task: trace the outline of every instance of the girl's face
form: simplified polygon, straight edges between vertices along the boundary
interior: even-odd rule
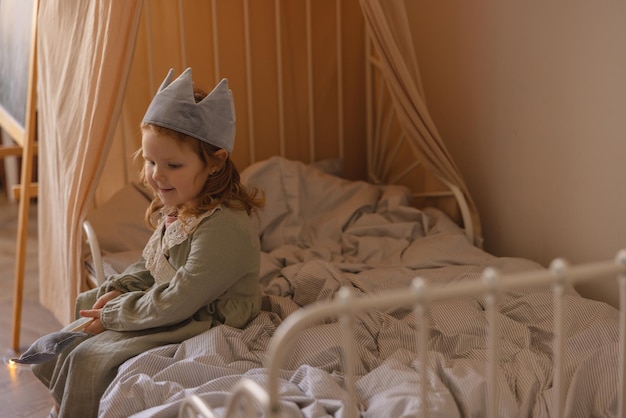
[[[142,149],[145,167],[145,176],[150,186],[158,195],[165,206],[175,207],[196,198],[202,190],[210,172],[210,168],[205,165],[190,145],[158,132],[152,129],[144,129],[142,137]]]

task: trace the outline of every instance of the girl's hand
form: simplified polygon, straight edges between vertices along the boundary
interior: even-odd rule
[[[103,308],[106,303],[120,295],[121,295],[121,292],[116,290],[112,290],[103,295],[99,298],[97,300],[92,307],[92,309],[99,309]]]
[[[83,331],[86,333],[94,335],[103,332],[105,329],[100,319],[101,309],[92,309],[88,310],[81,310],[79,313],[81,317],[93,318],[89,325],[85,327]]]
[[[120,291],[114,290],[108,292],[97,299],[93,306],[91,310],[82,310],[78,313],[83,317],[93,318],[93,321],[87,326],[83,329],[84,332],[93,335],[98,334],[104,331],[105,329],[100,319],[101,314],[101,310],[105,305],[108,302],[113,299],[122,294]]]

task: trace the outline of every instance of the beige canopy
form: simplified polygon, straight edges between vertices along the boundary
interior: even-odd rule
[[[64,324],[73,318],[73,301],[84,286],[82,278],[82,223],[90,208],[136,177],[131,155],[139,146],[138,126],[145,109],[167,69],[174,68],[178,72],[191,65],[196,83],[209,89],[220,77],[228,77],[237,105],[237,140],[233,157],[240,169],[255,161],[277,154],[307,162],[337,156],[344,160],[347,177],[387,181],[394,173],[395,159],[408,153],[385,151],[407,145],[411,158],[422,163],[425,169],[464,197],[472,220],[466,225],[480,242],[480,226],[477,213],[462,178],[441,139],[425,105],[417,63],[403,0],[272,1],[157,1],[145,0],[82,2],[66,0],[48,0],[40,4],[38,54],[38,96],[40,149],[39,242],[41,302]],[[370,105],[366,88],[364,24],[371,36],[377,63],[386,82],[405,145],[383,144],[366,145],[365,119]],[[371,159],[391,158],[364,165],[368,152]],[[301,16],[308,16],[307,24],[298,23]],[[340,117],[328,116],[328,108]],[[340,41],[328,42],[331,35]]]
[[[73,319],[73,303],[80,289],[82,242],[81,222],[91,204],[120,113],[142,6],[142,1],[124,1],[78,2],[76,1],[41,1],[39,17],[38,58],[38,98],[40,143],[39,174],[39,223],[40,300],[63,324]]]

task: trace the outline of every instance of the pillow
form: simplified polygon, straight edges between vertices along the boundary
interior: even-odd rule
[[[310,164],[310,166],[320,170],[326,173],[339,177],[343,177],[344,173],[343,160],[336,158],[331,159],[326,159],[315,162]]]
[[[266,198],[266,205],[259,215],[258,228],[262,250],[268,252],[283,245],[294,245],[305,248],[314,243],[328,246],[339,243],[342,231],[348,223],[365,212],[372,212],[381,193],[380,188],[362,181],[351,181],[327,173],[312,165],[279,157],[273,157],[247,167],[242,173],[242,181],[247,187],[254,186],[265,192]]]
[[[43,363],[55,357],[67,347],[72,342],[77,338],[87,336],[88,334],[82,332],[62,331],[57,331],[43,336],[38,339],[18,358],[12,358],[11,360],[16,363],[23,364],[38,364]]]
[[[93,227],[99,242],[101,249],[104,253],[120,252],[143,249],[152,233],[144,220],[145,212],[151,200],[150,193],[141,185],[137,183],[130,183],[117,192],[103,204],[90,212],[87,217]]]

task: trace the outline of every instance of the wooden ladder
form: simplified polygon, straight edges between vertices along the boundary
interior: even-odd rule
[[[15,186],[12,190],[13,195],[19,200],[18,225],[16,247],[14,286],[14,303],[12,329],[12,348],[15,352],[19,352],[24,281],[26,248],[28,233],[29,208],[31,199],[38,194],[37,185],[32,182],[35,157],[37,153],[37,145],[35,141],[37,125],[36,120],[36,57],[38,0],[33,0],[32,9],[32,25],[30,29],[30,47],[28,61],[27,88],[26,97],[26,110],[23,124],[14,117],[11,111],[6,108],[0,102],[0,127],[12,138],[16,145],[0,146],[0,158],[11,156],[21,156],[21,169],[20,184]],[[20,7],[28,3],[14,0],[15,8]]]

